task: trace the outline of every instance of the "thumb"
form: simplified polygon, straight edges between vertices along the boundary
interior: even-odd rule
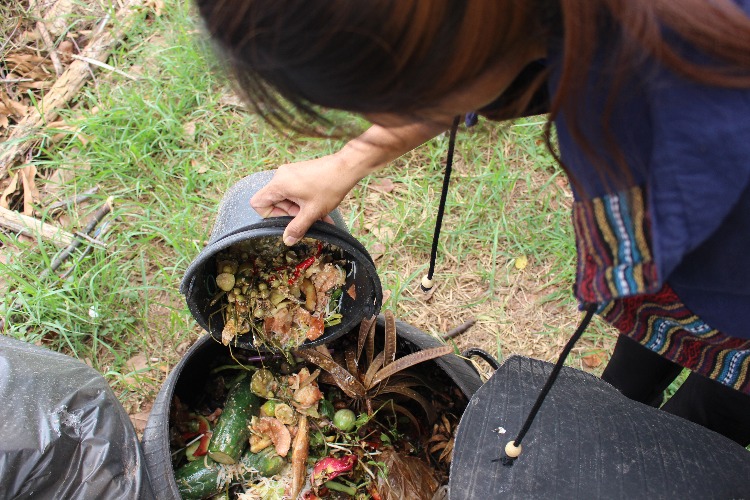
[[[313,209],[306,208],[308,209],[303,209],[290,221],[285,229],[283,236],[283,242],[288,246],[294,245],[296,243],[303,237],[314,222],[320,218]]]

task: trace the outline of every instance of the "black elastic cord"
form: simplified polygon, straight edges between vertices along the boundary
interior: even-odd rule
[[[480,358],[490,365],[493,370],[497,370],[500,366],[498,361],[491,355],[487,352],[481,349],[477,348],[470,348],[462,352],[462,357],[469,358],[476,356]]]
[[[523,425],[513,443],[516,447],[520,446],[522,441],[533,422],[545,399],[564,365],[566,359],[576,343],[580,338],[591,320],[597,308],[596,304],[590,304],[586,306],[586,313],[580,324],[575,332],[568,341],[560,355],[548,378],[540,392]],[[505,465],[511,465],[515,459],[505,455],[500,461]]]
[[[461,116],[456,116],[452,124],[450,131],[449,143],[444,177],[440,201],[439,204],[432,244],[429,268],[427,275],[427,280],[432,280],[434,272],[440,233],[451,175],[457,129],[461,120]],[[423,282],[420,286],[424,292],[430,291],[431,285],[427,287]]]

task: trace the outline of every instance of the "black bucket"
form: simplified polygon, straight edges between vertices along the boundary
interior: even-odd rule
[[[239,181],[228,190],[221,202],[208,244],[188,267],[180,287],[191,313],[201,327],[220,341],[224,323],[219,303],[211,304],[212,297],[216,289],[214,264],[217,253],[237,243],[258,238],[273,237],[280,238],[291,217],[262,218],[250,205],[250,200],[255,193],[272,179],[274,171],[263,171],[251,175]],[[307,340],[301,347],[309,347],[329,342],[352,330],[364,319],[378,314],[382,303],[382,288],[373,260],[363,245],[350,234],[339,212],[336,210],[330,214],[335,223],[315,222],[305,236],[333,245],[340,249],[350,266],[344,287],[347,291],[354,284],[356,298],[343,294],[341,323],[326,328],[322,336],[313,341]],[[237,336],[232,342],[232,347],[254,348],[251,334]]]
[[[188,351],[170,373],[157,396],[151,411],[142,440],[142,447],[154,494],[158,500],[175,500],[180,498],[172,466],[169,439],[170,404],[176,394],[183,402],[189,402],[197,397],[208,372],[209,361],[227,353],[229,348],[207,335],[197,341]],[[447,355],[427,363],[433,363],[452,380],[468,400],[482,385],[481,379],[470,363],[460,357],[453,355]],[[396,328],[399,346],[399,355],[442,345],[436,339],[405,323],[397,321]],[[378,319],[377,327],[381,332],[384,328],[384,319],[381,315]],[[253,355],[255,351],[244,351]],[[235,355],[239,351],[232,349]]]

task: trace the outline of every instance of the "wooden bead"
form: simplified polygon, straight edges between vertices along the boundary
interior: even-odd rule
[[[522,445],[515,446],[514,441],[509,441],[505,447],[505,451],[506,455],[510,458],[516,458],[521,455],[522,449]]]
[[[421,284],[422,288],[429,290],[433,287],[433,280],[431,279],[426,275],[422,278]]]

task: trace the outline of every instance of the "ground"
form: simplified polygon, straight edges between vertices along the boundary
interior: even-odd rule
[[[289,137],[262,124],[236,97],[189,6],[180,0],[122,0],[118,2],[24,1],[0,9],[0,173],[3,229],[0,238],[3,333],[76,356],[104,374],[139,427],[166,375],[202,331],[195,324],[178,290],[181,275],[206,242],[222,194],[236,181],[249,173],[334,152],[342,141]],[[542,141],[545,117],[538,116],[500,125],[482,121],[476,127],[459,130],[456,158],[438,250],[435,291],[425,296],[418,285],[427,268],[447,147],[447,137],[438,138],[399,159],[358,186],[339,208],[352,231],[374,257],[383,286],[385,307],[394,311],[397,317],[436,337],[468,321],[475,325],[453,339],[459,351],[478,346],[502,360],[516,353],[553,362],[581,317],[571,293],[575,268],[575,253],[570,216],[572,197],[564,176]],[[568,364],[597,374],[606,362],[614,342],[613,332],[597,321],[576,347]],[[114,207],[58,269],[51,268],[67,242],[60,240],[80,232],[109,198]],[[362,127],[358,118],[336,114],[337,122]],[[43,235],[28,223],[40,223],[58,235]],[[18,227],[10,224],[19,213],[28,216]]]

